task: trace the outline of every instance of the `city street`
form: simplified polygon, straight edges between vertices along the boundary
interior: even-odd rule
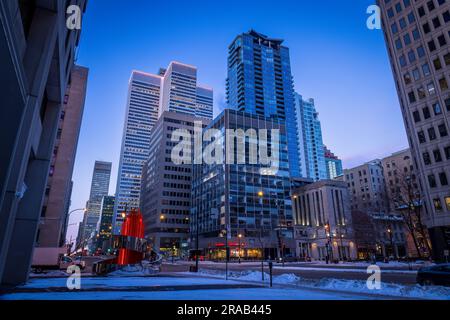
[[[326,278],[342,279],[349,280],[367,280],[368,276],[366,271],[368,266],[357,265],[333,265],[302,263],[286,263],[284,267],[280,264],[274,264],[273,275],[290,274],[294,274],[304,279],[315,280]],[[394,265],[390,266],[386,264],[380,264],[382,281],[387,283],[406,284],[412,285],[416,283],[416,271],[410,271],[407,265],[402,266]],[[258,262],[246,262],[241,264],[235,263],[228,263],[229,270],[238,272],[247,271],[261,271],[261,264]],[[189,267],[192,263],[181,262],[177,264],[167,264],[163,265],[163,271],[181,272],[188,271]],[[200,262],[200,270],[215,270],[224,272],[226,267],[224,263]],[[269,271],[267,263],[265,263],[265,272],[268,273]],[[414,269],[419,268],[415,264]]]

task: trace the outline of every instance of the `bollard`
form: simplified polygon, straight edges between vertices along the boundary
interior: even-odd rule
[[[272,289],[273,283],[273,262],[271,261],[269,261],[269,266],[270,282],[270,286]]]

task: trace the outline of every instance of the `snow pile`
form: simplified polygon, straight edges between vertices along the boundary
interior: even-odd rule
[[[108,276],[113,277],[142,277],[154,275],[160,270],[157,270],[139,265],[131,265],[129,266],[123,267],[120,269],[112,272],[108,274]]]
[[[398,297],[428,299],[441,299],[450,300],[450,288],[436,286],[430,287],[425,287],[417,285],[408,285],[390,284],[382,283],[380,290],[369,290],[365,281],[329,279],[324,279],[305,285],[317,288],[340,291],[354,292]]]
[[[64,271],[56,270],[52,271],[51,271],[40,273],[30,273],[30,278],[48,278],[67,277],[68,275],[68,273]]]
[[[344,292],[348,292],[402,298],[425,299],[446,300],[450,300],[450,288],[436,286],[425,287],[417,285],[405,285],[381,283],[381,290],[370,290],[367,286],[366,281],[352,280],[345,280],[326,278],[319,280],[309,280],[303,279],[294,274],[284,274],[273,276],[273,284],[295,286],[302,288],[311,288]],[[240,281],[258,282],[262,283],[262,277],[261,272],[252,271],[248,272],[233,272],[229,272],[229,279]],[[201,270],[199,274],[204,275],[225,277],[225,272],[209,270]],[[265,283],[269,283],[269,275],[265,273]]]

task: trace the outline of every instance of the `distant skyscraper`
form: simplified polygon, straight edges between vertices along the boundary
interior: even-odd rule
[[[110,241],[112,238],[112,224],[114,208],[115,196],[104,196],[102,200],[101,211],[98,228],[97,251],[99,248],[102,252],[107,253],[109,249],[111,249],[112,242]]]
[[[85,214],[83,224],[82,240],[81,243],[88,240],[92,235],[96,231],[101,212],[101,208],[103,197],[108,195],[109,189],[111,170],[112,163],[106,162],[96,161],[94,167],[91,185],[90,195]]]
[[[171,62],[167,69],[161,69],[160,74],[163,74],[163,85],[162,89],[163,93],[161,99],[160,114],[165,111],[175,112],[187,114],[193,116],[202,117],[212,119],[213,115],[213,92],[211,88],[201,87],[197,85],[197,67],[177,62]]]
[[[343,173],[343,168],[342,161],[325,146],[324,147],[324,154],[327,172],[327,178],[332,180],[342,175]]]
[[[198,117],[212,120],[213,118],[213,90],[204,86],[197,86],[196,103],[196,111],[195,115]]]
[[[304,100],[302,96],[296,93],[295,96],[295,117],[291,117],[297,122],[298,135],[296,136],[299,153],[300,154],[298,158],[301,159],[301,176],[315,180],[323,180],[328,178],[325,160],[325,155],[322,134],[321,124],[315,106],[314,99]]]
[[[288,139],[288,149],[290,173],[292,177],[301,177],[301,166],[299,158],[297,135],[298,131],[294,116],[294,88],[291,70],[289,48],[282,46],[283,40],[270,38],[252,30],[238,36],[229,47],[228,54],[227,100],[230,108],[240,111],[285,121]]]
[[[450,250],[450,140],[449,132],[450,118],[450,39],[449,31],[450,21],[449,0],[423,0],[405,1],[377,1],[381,9],[384,33],[405,124],[414,164],[417,170],[426,208],[426,221],[433,247],[434,259],[444,260],[444,250]]]
[[[191,133],[194,129],[194,122],[198,121],[205,126],[210,121],[185,114],[165,111],[160,118],[152,131],[150,142],[150,157],[144,166],[141,193],[141,208],[146,230],[146,236],[152,240],[156,249],[172,253],[174,247],[179,254],[183,249],[187,250],[189,234],[189,217],[191,205],[192,170],[192,164],[174,164],[171,157],[172,149],[177,144],[171,141],[174,130],[187,130]]]
[[[158,119],[161,88],[161,76],[149,74],[137,71],[133,71],[130,79],[128,97],[119,166],[114,214],[114,233],[120,233],[120,228],[123,221],[122,214],[126,208],[130,209],[139,207],[139,202],[142,170],[143,164],[147,160],[149,152],[149,139],[151,130]]]

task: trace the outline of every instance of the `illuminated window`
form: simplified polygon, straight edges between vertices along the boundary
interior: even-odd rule
[[[446,197],[445,200],[447,211],[450,211],[450,197]]]

